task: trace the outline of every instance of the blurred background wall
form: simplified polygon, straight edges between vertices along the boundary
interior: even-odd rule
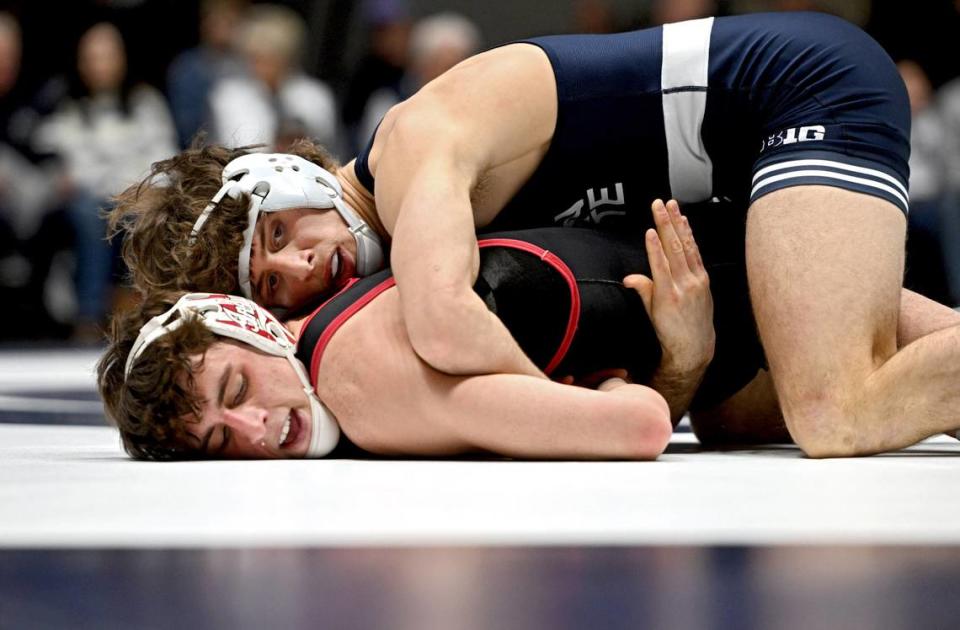
[[[291,138],[305,134],[321,140],[346,161],[366,142],[383,112],[453,64],[475,52],[519,38],[551,33],[620,31],[696,17],[766,10],[823,10],[843,16],[872,33],[899,64],[911,94],[914,123],[907,285],[953,307],[960,296],[960,85],[960,57],[955,50],[960,30],[960,0],[926,0],[912,3],[890,0],[560,0],[545,5],[537,0],[291,0],[268,3],[245,0],[0,0],[0,305],[0,342],[98,343],[111,311],[129,302],[117,241],[107,242],[101,211],[110,206],[111,198],[143,175],[152,163],[189,144],[199,130],[211,141],[237,145],[253,141],[280,148]]]

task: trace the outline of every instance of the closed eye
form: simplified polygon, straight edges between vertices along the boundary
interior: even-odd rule
[[[215,449],[214,453],[222,453],[227,449],[232,433],[228,426],[224,426],[222,433],[222,439],[221,443],[217,449]]]
[[[240,384],[232,402],[231,407],[235,408],[242,404],[246,397],[247,391],[247,380],[245,376],[241,373]]]

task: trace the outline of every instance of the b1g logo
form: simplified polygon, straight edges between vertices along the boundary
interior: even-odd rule
[[[766,150],[800,142],[818,141],[824,139],[827,131],[823,125],[812,125],[782,130],[762,141],[761,148],[761,153]]]
[[[597,189],[591,188],[586,191],[587,200],[580,199],[565,211],[555,216],[554,221],[565,227],[573,226],[576,222],[597,224],[609,216],[620,216],[625,215],[626,211],[610,209],[600,210],[605,206],[621,206],[625,203],[623,184],[619,182],[614,185],[613,195],[607,187]],[[584,212],[585,206],[589,208],[589,212]]]

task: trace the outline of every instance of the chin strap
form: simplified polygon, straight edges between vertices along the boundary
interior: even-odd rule
[[[181,327],[191,314],[196,317],[214,334],[239,341],[267,354],[286,357],[298,378],[309,401],[312,421],[310,440],[306,456],[316,458],[328,455],[338,443],[340,430],[337,420],[318,398],[303,365],[295,356],[296,341],[292,334],[268,311],[248,299],[221,294],[191,293],[183,296],[167,311],[151,319],[143,326],[127,358],[124,375],[125,380],[137,360],[151,343]]]
[[[226,165],[222,173],[223,185],[200,215],[192,228],[189,241],[193,242],[213,211],[226,195],[236,200],[243,194],[249,195],[250,202],[246,229],[238,260],[238,282],[245,297],[252,298],[249,269],[251,248],[257,221],[261,212],[275,212],[298,208],[308,208],[320,210],[335,209],[345,222],[357,245],[356,273],[362,277],[380,270],[384,265],[383,247],[378,234],[351,208],[344,202],[341,184],[332,173],[296,155],[251,153],[237,158]]]

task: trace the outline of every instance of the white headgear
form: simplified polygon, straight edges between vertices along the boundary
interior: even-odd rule
[[[275,212],[297,208],[336,209],[346,223],[357,244],[356,272],[363,277],[383,268],[383,252],[379,237],[342,199],[342,187],[334,175],[321,167],[298,156],[287,154],[271,154],[251,153],[235,159],[225,166],[222,173],[223,185],[200,215],[193,227],[190,238],[192,242],[225,194],[235,199],[245,192],[250,196],[248,221],[238,262],[238,279],[243,295],[252,299],[249,270],[251,246],[259,212]]]
[[[143,326],[128,356],[125,367],[124,378],[128,376],[137,359],[149,345],[159,338],[179,328],[187,319],[188,315],[193,314],[214,334],[240,341],[268,354],[287,358],[301,382],[310,402],[312,421],[312,431],[306,457],[324,457],[335,447],[339,439],[340,431],[337,421],[319,400],[302,363],[295,357],[296,341],[292,334],[267,310],[247,299],[223,294],[191,293],[181,297],[174,306],[164,313],[153,318]]]

